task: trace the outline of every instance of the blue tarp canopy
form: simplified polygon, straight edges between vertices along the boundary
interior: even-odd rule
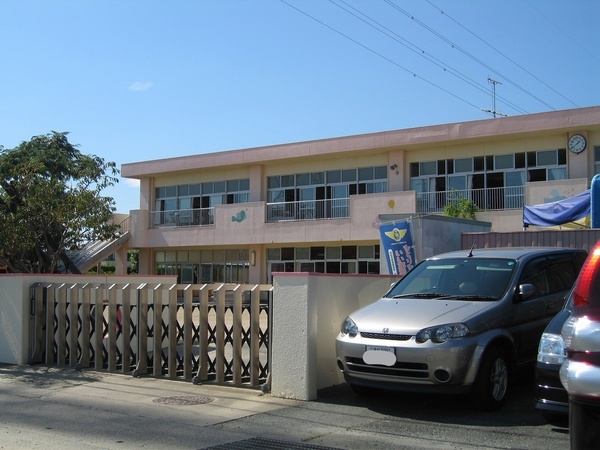
[[[530,225],[543,226],[551,226],[560,225],[576,221],[590,215],[591,203],[591,196],[590,189],[581,193],[569,198],[554,202],[530,206],[524,206],[523,211],[523,225],[525,228]]]

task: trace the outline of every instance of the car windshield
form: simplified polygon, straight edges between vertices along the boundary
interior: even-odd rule
[[[412,297],[439,299],[445,299],[494,300],[499,299],[505,294],[510,280],[517,265],[515,260],[495,258],[455,258],[453,259],[443,259],[427,260],[418,265],[390,290],[386,296],[391,298]]]

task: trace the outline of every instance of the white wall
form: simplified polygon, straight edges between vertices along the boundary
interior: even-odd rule
[[[71,283],[121,284],[132,283],[136,284],[149,283],[160,283],[173,284],[177,281],[175,276],[119,276],[85,275],[17,274],[0,274],[0,362],[8,364],[28,364],[30,355],[30,343],[31,338],[30,331],[34,328],[30,326],[31,314],[31,287],[36,283],[54,283],[58,282]]]
[[[376,300],[385,293],[397,277],[382,275],[340,275],[293,273],[277,273],[274,277],[272,345],[271,374],[271,393],[276,396],[310,401],[317,397],[317,390],[342,383],[344,378],[336,366],[335,341],[342,321],[349,313]],[[0,275],[0,362],[11,364],[28,364],[30,355],[30,288],[37,283],[62,283],[127,284],[157,283],[174,284],[174,277],[142,276],[60,275],[20,274]]]
[[[386,292],[397,277],[377,275],[340,275],[293,273],[275,273],[274,277],[271,376],[271,392],[274,396],[304,400],[313,400],[317,398],[317,390],[342,383],[343,376],[337,367],[335,349],[335,339],[339,331],[342,320],[353,311],[374,302]]]

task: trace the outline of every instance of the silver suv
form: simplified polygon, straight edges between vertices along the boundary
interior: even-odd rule
[[[551,319],[562,307],[565,295],[572,286],[587,255],[583,250],[553,248],[504,248],[452,252],[429,258],[421,262],[376,302],[349,315],[344,321],[336,340],[337,362],[346,380],[358,394],[368,393],[380,388],[439,393],[471,393],[476,406],[485,410],[499,409],[505,401],[509,381],[523,364],[534,364],[541,334]]]
[[[586,261],[573,290],[573,305],[571,314],[565,323],[562,330],[562,336],[567,348],[567,358],[560,369],[560,378],[569,395],[569,427],[571,448],[576,449],[598,448],[600,441],[600,375],[600,241],[595,247]]]

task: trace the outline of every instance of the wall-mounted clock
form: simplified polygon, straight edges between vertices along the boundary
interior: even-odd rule
[[[585,150],[587,144],[586,140],[584,136],[580,134],[574,134],[569,138],[568,142],[568,146],[569,150],[575,154],[579,154]]]

